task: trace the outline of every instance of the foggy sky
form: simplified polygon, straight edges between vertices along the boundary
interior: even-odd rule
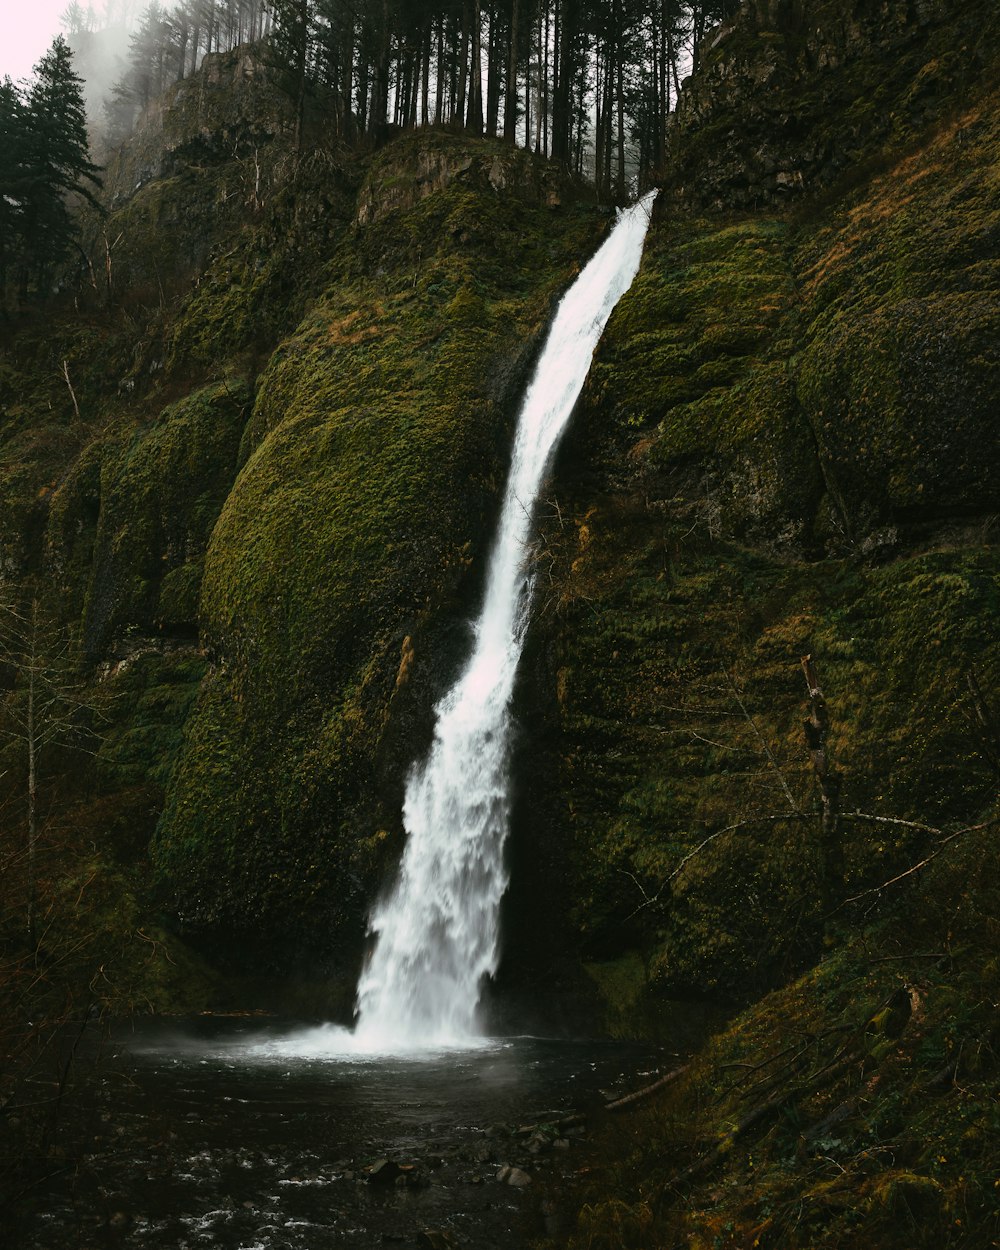
[[[91,39],[87,58],[76,55],[74,68],[85,80],[84,92],[91,121],[100,124],[102,102],[121,73],[120,57],[127,55],[129,34],[135,20],[146,7],[148,0],[76,0],[82,9],[91,11],[90,28],[101,33],[100,38]],[[57,35],[64,34],[72,45],[76,42],[60,20],[71,0],[0,0],[0,79],[8,76],[16,82],[30,78],[34,67],[45,53]],[[161,0],[162,7],[170,8],[174,0]]]

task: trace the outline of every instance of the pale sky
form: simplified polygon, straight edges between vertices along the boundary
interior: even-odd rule
[[[59,33],[65,33],[59,19],[69,6],[70,0],[0,0],[0,79],[8,75],[16,81],[29,77],[34,67]],[[134,20],[145,8],[149,0],[76,0],[83,10],[91,9],[95,15],[95,28],[126,23],[128,29]],[[161,0],[163,7],[169,8],[174,0]]]
[[[62,31],[58,18],[65,11],[69,0],[0,0],[0,79],[9,76],[16,81],[30,76],[33,67],[40,60],[56,35]]]

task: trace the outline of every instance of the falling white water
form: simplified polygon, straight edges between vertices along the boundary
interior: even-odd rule
[[[427,759],[413,771],[407,785],[403,815],[408,836],[396,887],[376,908],[369,923],[378,940],[358,985],[358,1020],[352,1049],[385,1052],[476,1044],[476,1011],[482,980],[497,966],[499,903],[508,883],[502,856],[509,814],[508,770],[510,701],[528,617],[531,586],[529,541],[534,503],[556,444],[583,387],[597,343],[614,308],[638,270],[655,191],[621,213],[615,227],[561,301],[519,415],[511,469],[471,657],[457,682],[437,705],[434,740]]]

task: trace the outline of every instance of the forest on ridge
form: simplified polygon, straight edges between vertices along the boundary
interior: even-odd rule
[[[737,11],[738,0],[609,0],[187,0],[170,7],[149,4],[136,24],[122,73],[106,103],[107,137],[113,142],[127,135],[150,102],[168,86],[195,71],[204,55],[262,42],[263,56],[278,69],[295,104],[299,146],[308,141],[303,129],[307,113],[319,119],[318,132],[351,143],[378,144],[399,130],[430,125],[456,127],[471,136],[500,136],[591,176],[602,194],[624,197],[637,183],[647,186],[664,159],[666,127],[684,76],[697,67],[698,49],[707,31]],[[70,39],[85,60],[93,22],[74,0],[64,17]]]

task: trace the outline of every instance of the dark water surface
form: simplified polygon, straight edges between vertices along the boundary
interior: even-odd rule
[[[328,1053],[338,1040],[313,1031],[303,1045],[292,1040],[292,1029],[268,1022],[212,1018],[184,1025],[152,1021],[121,1040],[125,1052],[103,1077],[94,1111],[100,1138],[72,1183],[67,1179],[38,1214],[29,1242],[32,1250],[79,1250],[107,1246],[184,1250],[210,1246],[231,1250],[314,1250],[429,1244],[422,1230],[445,1231],[455,1245],[486,1249],[524,1246],[554,1224],[554,1202],[587,1151],[583,1130],[574,1125],[533,1140],[526,1126],[549,1124],[565,1113],[604,1103],[600,1090],[640,1086],[674,1061],[643,1048],[613,1043],[553,1041],[529,1037],[491,1040],[480,1049],[402,1058]],[[520,1189],[496,1179],[503,1165],[518,1166],[533,1178]],[[374,1179],[367,1170],[382,1158],[391,1161]]]

